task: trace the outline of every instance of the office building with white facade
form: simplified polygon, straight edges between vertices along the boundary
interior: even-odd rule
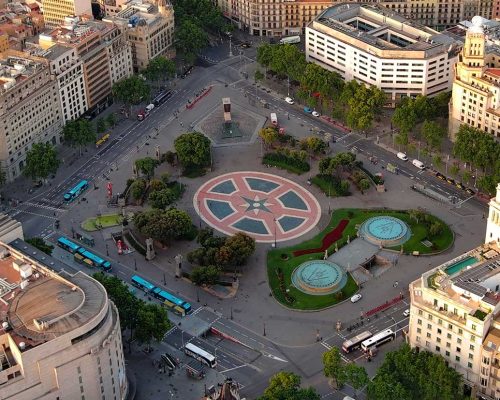
[[[379,87],[387,94],[389,104],[395,105],[402,97],[421,95],[432,96],[451,89],[453,78],[453,67],[457,61],[462,42],[451,35],[441,33],[409,20],[382,7],[373,5],[349,3],[333,6],[324,11],[307,26],[305,43],[306,59],[327,69],[338,72],[346,81],[354,79],[362,83]]]

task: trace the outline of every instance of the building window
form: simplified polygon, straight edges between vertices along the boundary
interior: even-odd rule
[[[441,334],[442,332],[442,330],[438,328],[437,331],[438,334]]]
[[[427,333],[427,338],[431,338],[431,333]]]
[[[474,356],[474,355],[470,353],[469,355],[469,359],[473,360]]]
[[[457,362],[460,362],[460,357],[459,356],[455,356],[457,357],[455,358]]]
[[[474,345],[470,345],[470,350],[473,351],[474,351],[474,347],[475,349]]]
[[[422,325],[422,320],[420,319],[418,319],[417,322],[418,325]]]
[[[461,352],[461,348],[460,347],[456,347],[456,352],[459,353]]]
[[[448,351],[446,351],[445,354],[448,358],[450,356],[450,352]]]
[[[473,331],[476,331],[477,328],[475,324],[471,324],[473,325],[471,327]]]
[[[440,347],[439,346],[435,346],[435,350],[438,352],[440,352]]]
[[[421,333],[421,328],[417,328],[417,333]]]
[[[427,328],[428,330],[432,330],[432,325],[431,324],[427,324]]]

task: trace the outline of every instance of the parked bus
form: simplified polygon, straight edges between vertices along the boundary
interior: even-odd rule
[[[212,368],[213,368],[217,365],[216,358],[212,355],[204,350],[198,347],[191,343],[187,343],[184,348],[185,354],[194,358]]]
[[[142,290],[146,292],[151,292],[155,287],[156,286],[146,280],[137,275],[134,275],[131,279],[133,285]]]
[[[75,253],[75,260],[81,263],[85,263],[93,267],[100,268],[107,272],[111,271],[111,263],[108,261],[98,256],[82,247]]]
[[[81,180],[78,184],[65,194],[64,195],[64,200],[68,202],[72,201],[76,198],[88,188],[88,181],[86,180]]]
[[[380,332],[376,334],[370,338],[366,340],[361,343],[361,347],[363,351],[369,351],[372,347],[377,347],[387,342],[391,341],[395,339],[396,335],[391,329],[387,329],[385,330]]]
[[[289,36],[291,37],[287,37],[280,39],[279,44],[296,44],[301,42],[301,40],[300,36]]]
[[[187,302],[178,298],[170,293],[157,287],[152,290],[152,296],[164,302],[162,303],[173,311],[183,316],[191,311],[191,305]]]
[[[157,108],[160,104],[161,104],[167,100],[172,96],[172,92],[169,90],[162,92],[154,98],[153,103]]]
[[[98,148],[109,140],[111,134],[107,133],[98,140],[96,142],[96,148]]]
[[[368,339],[374,335],[370,332],[370,331],[366,331],[350,339],[345,341],[342,346],[343,352],[348,353],[361,347],[362,342]]]
[[[57,241],[57,244],[62,248],[72,253],[73,254],[77,252],[81,247],[81,246],[64,237],[59,237]]]

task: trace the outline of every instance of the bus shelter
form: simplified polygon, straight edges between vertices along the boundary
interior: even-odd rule
[[[95,246],[95,242],[93,237],[89,236],[77,231],[75,231],[75,238],[85,244],[92,247]]]

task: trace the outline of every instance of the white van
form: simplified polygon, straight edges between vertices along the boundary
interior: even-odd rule
[[[397,155],[398,158],[404,161],[408,161],[408,157],[405,153],[401,152],[398,152]]]
[[[345,400],[355,400],[355,399],[349,396],[346,396],[342,399]]]
[[[148,112],[151,112],[154,108],[155,107],[154,104],[148,104],[150,105],[146,106],[145,110]]]
[[[424,170],[425,168],[425,167],[424,163],[417,159],[414,159],[412,162],[412,164],[416,167],[421,170]]]

